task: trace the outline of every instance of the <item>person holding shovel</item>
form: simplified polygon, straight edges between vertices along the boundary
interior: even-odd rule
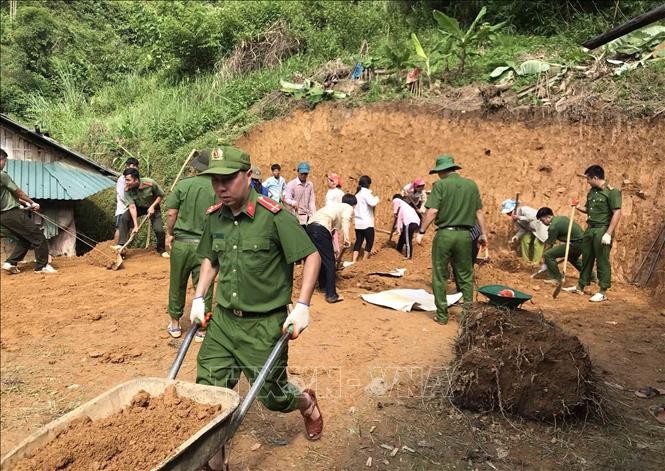
[[[401,253],[406,246],[406,251],[405,255],[407,259],[413,258],[413,236],[419,231],[420,225],[420,218],[414,207],[405,201],[400,194],[395,194],[392,199],[394,220],[395,220],[395,231],[399,238],[396,247],[397,251]]]
[[[42,231],[28,215],[28,211],[21,208],[21,203],[28,205],[30,210],[35,211],[40,210],[40,205],[34,201],[22,190],[18,187],[12,179],[4,170],[7,161],[8,155],[4,149],[0,149],[0,224],[2,228],[8,230],[10,235],[16,238],[16,246],[12,252],[3,264],[2,269],[12,274],[21,273],[17,265],[25,256],[30,249],[34,250],[36,261],[34,272],[39,273],[54,273],[58,272],[49,263],[49,248],[48,243]]]
[[[354,208],[357,203],[356,197],[351,194],[345,194],[340,203],[335,202],[329,203],[314,214],[306,228],[307,233],[317,249],[321,257],[322,267],[319,274],[319,288],[325,290],[325,298],[328,303],[341,302],[344,298],[338,295],[336,289],[336,268],[344,252],[351,246],[349,233],[351,222],[354,216]],[[333,233],[342,234],[342,248],[336,249],[333,240]]]
[[[138,216],[146,215],[150,218],[155,235],[157,252],[164,258],[170,258],[165,246],[165,234],[160,209],[160,204],[164,196],[164,192],[154,179],[140,176],[138,169],[134,168],[127,168],[123,173],[126,184],[125,194],[124,198],[128,206],[129,210],[122,215],[119,228],[120,234],[118,243],[115,247],[122,247],[128,239],[130,231],[135,234],[139,230]]]
[[[473,266],[472,259],[471,230],[477,221],[480,228],[479,245],[483,246],[487,244],[487,234],[480,193],[477,185],[474,181],[460,176],[456,171],[462,168],[455,163],[451,155],[441,155],[436,159],[436,163],[430,174],[438,173],[439,179],[434,185],[425,205],[427,211],[422,221],[416,241],[421,246],[425,232],[433,221],[437,227],[432,250],[432,286],[437,311],[434,320],[441,324],[447,324],[448,316],[446,290],[449,262],[453,262],[457,281],[463,294],[465,307],[473,301]]]
[[[592,165],[585,170],[584,175],[590,187],[585,206],[580,206],[577,200],[571,201],[578,211],[587,214],[587,222],[588,226],[582,238],[582,268],[577,286],[562,289],[572,293],[583,294],[584,288],[591,283],[594,261],[596,264],[597,274],[600,290],[588,300],[592,302],[602,302],[607,299],[606,292],[611,287],[611,266],[609,256],[612,245],[613,234],[617,227],[621,216],[621,207],[622,201],[620,189],[612,188],[605,179],[604,169],[598,165]]]
[[[190,320],[207,326],[207,333],[197,357],[197,383],[232,388],[237,384],[241,371],[252,383],[278,340],[292,325],[292,339],[296,339],[309,324],[309,304],[320,269],[321,259],[314,245],[295,217],[270,198],[258,194],[250,187],[251,173],[250,155],[239,149],[227,146],[214,150],[211,155],[209,168],[201,174],[211,177],[212,186],[220,202],[209,208],[197,252],[202,259],[200,278],[192,304]],[[323,428],[323,420],[315,392],[309,389],[302,391],[288,381],[286,372],[288,353],[286,348],[260,390],[259,399],[269,410],[284,412],[299,410],[304,419],[307,439],[314,440],[320,438]],[[301,292],[291,310],[294,262],[304,259]],[[218,278],[212,317],[207,323],[204,297],[217,274]],[[218,455],[208,465],[218,470]]]
[[[188,281],[191,276],[194,287],[198,286],[202,258],[196,253],[204,227],[206,210],[216,202],[216,196],[210,183],[210,177],[198,175],[198,173],[207,169],[210,155],[209,151],[201,151],[190,162],[190,175],[177,183],[166,199],[167,215],[167,224],[166,247],[170,252],[170,264],[168,306],[170,321],[167,330],[171,337],[178,338],[182,333],[180,323],[185,304]],[[211,310],[213,289],[210,289],[205,297],[206,313]],[[201,343],[205,335],[204,331],[198,331],[194,340]]]
[[[519,243],[521,250],[521,256],[525,261],[533,263],[540,263],[544,248],[544,242],[548,239],[547,231],[547,227],[540,222],[537,218],[537,210],[528,206],[517,204],[516,200],[509,199],[503,201],[501,205],[501,212],[512,219],[517,231],[509,241],[511,245]]]
[[[570,224],[570,219],[566,216],[554,216],[553,211],[548,207],[543,207],[538,210],[536,218],[548,227],[548,238],[544,244],[551,247],[543,253],[543,261],[550,278],[544,282],[558,286],[562,281],[562,276],[558,266],[557,259],[565,257],[566,245],[568,228]],[[582,260],[580,260],[582,253],[582,244],[583,232],[581,228],[577,223],[573,221],[571,232],[568,255],[568,261],[580,272],[582,268]],[[556,241],[564,242],[563,244],[555,245]]]

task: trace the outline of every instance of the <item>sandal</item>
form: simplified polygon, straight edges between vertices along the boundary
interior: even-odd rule
[[[665,405],[661,405],[659,406],[653,406],[649,408],[649,410],[651,414],[659,423],[664,424],[665,424]]]
[[[179,327],[173,328],[170,324],[167,328],[167,331],[170,336],[174,338],[178,338],[180,337],[182,333],[182,329]]]
[[[301,414],[304,419],[306,431],[306,438],[311,441],[318,440],[321,436],[323,428],[323,417],[319,407],[315,392],[311,389],[306,389],[302,392],[309,395],[312,400],[312,404],[303,411],[301,409]],[[310,418],[315,407],[319,413],[319,418],[315,420]]]
[[[640,398],[646,399],[650,399],[661,395],[665,395],[665,389],[653,388],[655,387],[647,386],[635,391],[635,395]]]

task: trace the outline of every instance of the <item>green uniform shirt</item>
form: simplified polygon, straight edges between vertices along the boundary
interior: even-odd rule
[[[157,182],[150,178],[144,177],[140,179],[140,183],[138,187],[134,189],[125,192],[124,198],[128,206],[133,204],[138,207],[145,208],[149,207],[157,197],[164,196],[164,192],[157,183]]]
[[[557,240],[565,243],[567,239],[567,233],[570,220],[567,216],[554,216],[548,228],[548,238],[546,242],[548,244],[554,244]],[[573,222],[571,233],[571,241],[581,241],[583,237],[583,230],[577,223]]]
[[[432,190],[425,203],[425,207],[438,209],[435,221],[436,227],[441,228],[452,226],[468,226],[470,229],[476,222],[477,216],[476,214],[477,210],[482,208],[482,204],[478,187],[474,181],[463,177],[456,173],[451,173],[446,177],[434,183]]]
[[[315,247],[295,217],[276,203],[263,196],[280,211],[274,213],[257,203],[259,195],[252,189],[247,203],[240,214],[234,217],[228,207],[224,206],[207,216],[203,233],[198,248],[198,253],[201,257],[208,258],[215,266],[219,266],[218,286],[216,292],[216,302],[223,308],[241,310],[251,312],[268,312],[291,303],[293,272],[293,263],[315,252]]]
[[[601,189],[597,188],[591,188],[587,195],[586,210],[587,208],[587,224],[591,227],[605,227],[609,226],[613,214],[613,210],[621,209],[621,194],[620,190],[613,188],[612,189],[606,181],[605,187]]]
[[[196,176],[185,178],[178,182],[173,190],[166,199],[166,207],[169,209],[178,209],[178,214],[173,232],[176,239],[199,239],[202,235],[205,222],[206,210],[215,203],[217,199],[211,184],[211,178],[206,176]]]
[[[0,172],[0,212],[8,211],[19,206],[19,201],[15,194],[18,187],[7,173],[4,170]]]

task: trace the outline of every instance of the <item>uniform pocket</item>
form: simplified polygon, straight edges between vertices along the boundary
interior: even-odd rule
[[[242,265],[247,271],[254,272],[258,272],[264,270],[273,256],[271,252],[272,246],[270,239],[262,238],[249,238],[241,242],[242,260]]]

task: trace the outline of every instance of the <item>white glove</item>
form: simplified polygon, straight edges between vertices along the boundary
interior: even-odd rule
[[[197,323],[204,327],[205,323],[205,303],[204,298],[201,296],[193,299],[190,314],[190,319],[191,323]]]
[[[289,326],[293,324],[293,332],[291,335],[291,339],[296,339],[301,332],[309,325],[309,306],[300,302],[299,301],[290,312],[283,325],[282,331],[287,332]]]
[[[30,206],[32,210],[37,211],[39,211],[40,207],[41,206],[37,203],[32,203]]]
[[[543,272],[547,271],[547,265],[543,263],[542,265],[541,263],[540,270],[538,271]]]
[[[604,245],[610,245],[612,241],[612,237],[610,234],[606,233],[602,236],[601,243]]]
[[[416,242],[418,245],[422,245],[423,240],[424,236],[424,234],[420,234],[420,233],[416,235]]]
[[[510,239],[509,243],[512,244],[516,244],[518,242],[519,238],[517,235],[515,235]]]

